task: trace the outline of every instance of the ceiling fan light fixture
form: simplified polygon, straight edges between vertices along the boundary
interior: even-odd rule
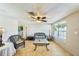
[[[36,21],[37,23],[41,23],[41,21],[37,20]]]
[[[42,9],[38,6],[37,8],[36,6],[36,13],[35,11],[31,11],[27,13],[31,16],[32,20],[33,18],[36,22],[40,23],[41,22],[48,22],[44,19],[48,18],[43,14],[44,13],[40,10]]]
[[[42,19],[40,18],[42,17],[37,17],[38,20]]]

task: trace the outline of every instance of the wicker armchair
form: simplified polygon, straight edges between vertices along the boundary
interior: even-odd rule
[[[13,35],[9,37],[9,39],[14,45],[15,49],[19,48],[21,46],[25,47],[25,39],[24,39],[19,35]]]

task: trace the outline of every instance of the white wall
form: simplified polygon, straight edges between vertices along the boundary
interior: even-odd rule
[[[25,35],[23,36],[33,36],[35,34],[33,33],[40,32],[46,33],[46,35],[50,35],[49,34],[50,25],[46,23],[38,23],[34,21],[33,21],[30,19],[26,19],[28,18],[24,19],[19,19],[18,25],[23,25],[23,27],[25,27],[24,33]],[[26,30],[26,31],[25,32],[25,30]]]
[[[4,28],[5,31],[4,31],[2,39],[4,40],[2,41],[7,41],[7,40],[9,37],[10,36],[14,34],[17,34],[19,32],[17,31],[18,29],[17,25],[18,27],[17,20],[13,18],[6,15],[1,15],[0,13],[0,26]]]
[[[78,11],[74,13],[65,18],[61,19],[64,20],[67,22],[67,39],[63,41],[58,39],[56,39],[54,40],[64,48],[70,52],[70,53],[74,55],[78,55],[79,57],[79,11]]]
[[[27,36],[33,36],[35,34],[33,33],[40,32],[46,33],[46,35],[50,35],[49,34],[50,25],[44,24],[31,24],[27,25]]]

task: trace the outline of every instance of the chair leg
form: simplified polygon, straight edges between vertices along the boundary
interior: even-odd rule
[[[34,51],[36,51],[37,47],[37,45],[35,45]]]
[[[47,44],[46,47],[47,51],[49,51],[48,46],[47,48]]]
[[[25,41],[24,43],[24,48],[25,46]]]

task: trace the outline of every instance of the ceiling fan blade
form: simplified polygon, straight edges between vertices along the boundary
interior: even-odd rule
[[[40,21],[47,22],[46,20],[42,20]]]
[[[34,16],[37,15],[33,12],[27,12],[31,15]]]
[[[35,17],[31,16],[32,19],[37,19]]]
[[[46,19],[46,17],[42,17],[42,19]]]

